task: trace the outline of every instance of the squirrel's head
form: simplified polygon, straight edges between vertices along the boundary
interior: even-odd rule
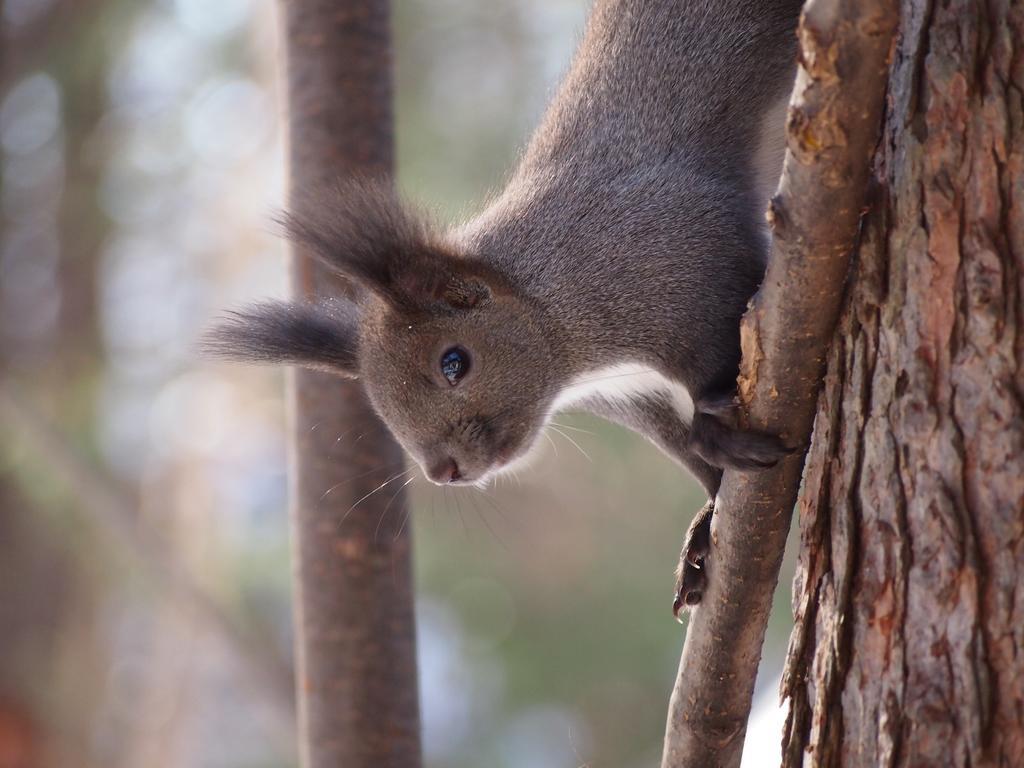
[[[361,182],[301,206],[305,213],[284,218],[285,230],[299,246],[355,285],[354,298],[334,298],[321,303],[266,302],[233,314],[206,335],[205,349],[213,355],[236,360],[299,365],[359,378],[378,414],[428,478],[438,483],[478,483],[527,454],[538,440],[558,391],[568,376],[556,329],[547,324],[535,304],[495,268],[474,256],[462,254],[404,206],[387,186]]]

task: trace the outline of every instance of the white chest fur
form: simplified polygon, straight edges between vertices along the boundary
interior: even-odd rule
[[[613,404],[628,404],[644,396],[659,395],[670,401],[682,421],[689,423],[693,420],[694,406],[692,396],[685,386],[646,366],[635,363],[622,363],[599,369],[577,377],[556,397],[553,412],[563,410],[586,399],[599,398]]]

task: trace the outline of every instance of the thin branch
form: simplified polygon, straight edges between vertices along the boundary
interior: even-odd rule
[[[826,349],[834,330],[865,195],[870,162],[882,117],[889,52],[898,14],[894,0],[809,0],[800,23],[801,60],[788,120],[788,148],[780,186],[769,213],[774,235],[769,271],[741,326],[743,353],[739,387],[750,427],[780,434],[791,446],[808,444]],[[716,505],[708,588],[699,607],[693,612],[670,705],[662,768],[739,766],[757,668],[804,460],[804,451],[761,473],[726,472]]]
[[[218,639],[241,660],[256,691],[275,707],[281,727],[274,733],[283,754],[293,754],[294,718],[292,673],[289,665],[273,647],[244,626],[202,586],[145,524],[141,523],[134,505],[122,490],[71,448],[67,439],[23,396],[7,383],[0,383],[0,423],[28,449],[40,466],[45,466],[74,496],[77,509],[83,513],[127,555],[152,586],[193,615],[203,628]]]

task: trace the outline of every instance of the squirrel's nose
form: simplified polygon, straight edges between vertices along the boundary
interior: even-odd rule
[[[429,469],[428,474],[429,478],[434,482],[440,484],[454,483],[462,478],[457,462],[452,457],[447,457],[434,465]]]

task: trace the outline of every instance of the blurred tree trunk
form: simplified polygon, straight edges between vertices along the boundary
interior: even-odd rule
[[[68,629],[71,603],[77,596],[72,589],[73,560],[69,552],[52,539],[35,518],[34,511],[17,489],[17,482],[6,469],[0,469],[0,768],[38,768],[50,764],[57,741],[59,715],[48,693],[57,683],[57,666],[54,662],[61,637]]]
[[[864,225],[851,292],[831,351],[800,503],[801,555],[794,593],[796,619],[782,691],[792,700],[784,743],[785,766],[1024,766],[1024,426],[1024,5],[1014,0],[905,1],[889,87],[889,109],[875,164],[876,193]]]
[[[54,79],[60,94],[60,126],[46,145],[27,154],[6,152],[3,165],[4,210],[0,215],[0,317],[0,378],[31,380],[34,393],[83,436],[92,428],[88,412],[99,349],[93,279],[106,224],[93,194],[100,168],[81,151],[101,118],[105,102],[105,58],[95,54],[100,31],[99,14],[121,0],[53,0],[24,24],[0,23],[0,102],[26,75],[42,71]],[[103,707],[109,652],[96,628],[104,595],[102,574],[90,564],[92,539],[70,529],[68,504],[14,448],[0,457],[0,768],[39,768],[46,766],[117,764],[116,748],[99,757],[94,738]],[[30,297],[23,264],[54,264],[54,280]],[[24,310],[26,303],[33,311],[52,302],[60,307],[51,320],[36,325]],[[39,150],[53,149],[60,159],[48,173],[38,173]]]
[[[420,763],[419,726],[411,568],[411,541],[401,480],[374,494],[381,484],[404,468],[399,448],[373,414],[359,386],[318,372],[296,371],[291,379],[292,439],[292,513],[296,577],[297,676],[302,764],[307,768],[416,768]],[[287,0],[282,4],[286,22],[290,136],[291,190],[308,190],[354,174],[390,176],[393,169],[392,90],[388,0]],[[298,252],[293,263],[294,292],[303,297],[331,296],[349,288]],[[304,198],[293,193],[293,204],[300,207]]]

